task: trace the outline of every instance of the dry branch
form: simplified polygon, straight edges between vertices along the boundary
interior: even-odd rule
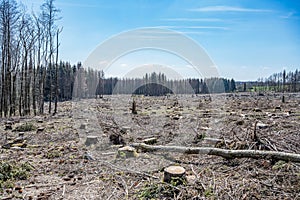
[[[160,145],[156,146],[149,145],[142,143],[135,143],[130,146],[134,147],[143,151],[166,151],[183,153],[190,154],[203,154],[220,156],[226,158],[230,159],[231,158],[244,158],[267,159],[272,159],[279,160],[296,162],[300,162],[300,154],[271,151],[249,150],[230,150],[217,148],[203,147],[193,147],[171,146],[164,146]]]

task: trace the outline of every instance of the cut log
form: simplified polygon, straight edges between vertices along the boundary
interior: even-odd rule
[[[190,154],[203,154],[220,156],[228,159],[237,158],[243,158],[266,159],[271,159],[289,161],[296,162],[300,162],[300,154],[282,152],[272,151],[249,150],[230,150],[217,148],[205,147],[193,147],[171,146],[163,146],[159,145],[155,146],[151,145],[148,145],[144,143],[136,143],[129,145],[143,151],[162,151],[166,152],[166,151],[183,153]]]
[[[157,143],[157,138],[153,137],[153,138],[144,139],[143,142],[144,143],[149,145],[153,145],[153,144]]]
[[[137,157],[138,155],[135,148],[128,146],[126,146],[118,149],[118,153],[117,157],[120,158],[126,158]]]
[[[184,179],[185,181],[185,174],[186,170],[183,167],[179,166],[170,166],[164,169],[164,176],[163,181],[169,183],[172,181],[172,180],[177,182],[178,183],[183,182]]]

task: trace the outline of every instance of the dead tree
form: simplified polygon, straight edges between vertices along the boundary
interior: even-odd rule
[[[227,159],[238,158],[243,158],[266,159],[270,159],[288,161],[296,162],[300,162],[300,154],[280,152],[276,151],[272,151],[250,150],[232,150],[216,148],[206,147],[193,147],[171,146],[160,146],[162,145],[155,146],[149,145],[142,143],[135,143],[130,145],[130,146],[134,147],[143,151],[151,151],[176,152],[190,154],[201,154],[214,155],[223,157]]]
[[[12,79],[11,75],[13,54],[11,50],[13,45],[13,37],[16,25],[18,20],[19,14],[17,3],[13,0],[2,0],[0,3],[0,27],[1,33],[0,31],[1,39],[1,94],[0,107],[1,117],[4,113],[5,118],[10,112],[9,112],[11,101],[12,89]]]
[[[45,66],[48,67],[49,77],[49,85],[50,89],[49,96],[49,107],[48,112],[51,113],[52,107],[52,97],[53,93],[52,78],[53,78],[52,73],[52,69],[54,62],[54,56],[55,52],[54,39],[56,31],[55,22],[61,18],[57,16],[59,12],[61,11],[57,9],[54,4],[54,0],[46,0],[44,4],[42,6],[42,21],[45,29],[47,41],[45,48],[48,53],[48,57],[46,60]]]
[[[56,53],[55,70],[55,103],[54,114],[58,113],[57,112],[57,107],[59,91],[58,74],[58,68],[59,68],[58,64],[59,42],[59,35],[62,31],[62,28],[61,30],[57,30],[56,37]]]

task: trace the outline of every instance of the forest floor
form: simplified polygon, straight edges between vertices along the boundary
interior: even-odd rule
[[[268,150],[295,153],[300,153],[300,94],[285,94],[285,102],[282,104],[282,94],[239,93],[223,95],[183,95],[164,97],[135,97],[137,108],[137,114],[131,114],[132,96],[106,96],[102,99],[88,99],[59,103],[59,114],[33,117],[18,117],[1,120],[0,151],[0,199],[128,199],[300,199],[300,163],[288,162],[277,160],[243,158],[235,159],[225,159],[221,157],[209,155],[195,155],[172,152],[138,152],[137,156],[128,158],[118,155],[119,145],[112,144],[112,140],[120,140],[128,145],[141,142],[148,138],[157,138],[157,145],[195,147],[207,146],[233,150],[242,149]],[[186,169],[186,181],[182,184],[162,182],[163,169],[171,165],[180,165]],[[86,136],[97,136],[98,143],[87,146]],[[209,138],[221,139],[222,142],[214,143]]]

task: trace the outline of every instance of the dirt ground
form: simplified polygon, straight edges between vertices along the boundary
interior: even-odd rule
[[[118,149],[123,145],[142,142],[148,138],[157,138],[157,145],[165,145],[195,147],[217,147],[227,149],[248,149],[300,153],[300,94],[284,94],[286,102],[282,102],[282,94],[274,94],[241,93],[239,94],[197,95],[183,95],[160,97],[128,96],[122,95],[106,96],[102,99],[86,99],[60,103],[58,114],[32,117],[22,117],[1,120],[0,153],[0,187],[0,199],[139,199],[300,199],[300,163],[287,162],[275,160],[243,158],[237,159],[225,159],[221,157],[208,155],[194,155],[171,152],[138,152],[138,156],[126,158],[118,154]],[[182,184],[162,182],[163,169],[171,165],[180,165],[186,169],[186,179]],[[98,143],[87,145],[86,140],[87,136],[96,136]],[[136,100],[137,114],[131,114],[132,99]],[[9,171],[8,178],[3,178],[6,171]],[[219,139],[217,143],[210,138]],[[112,144],[119,141],[122,145]]]

